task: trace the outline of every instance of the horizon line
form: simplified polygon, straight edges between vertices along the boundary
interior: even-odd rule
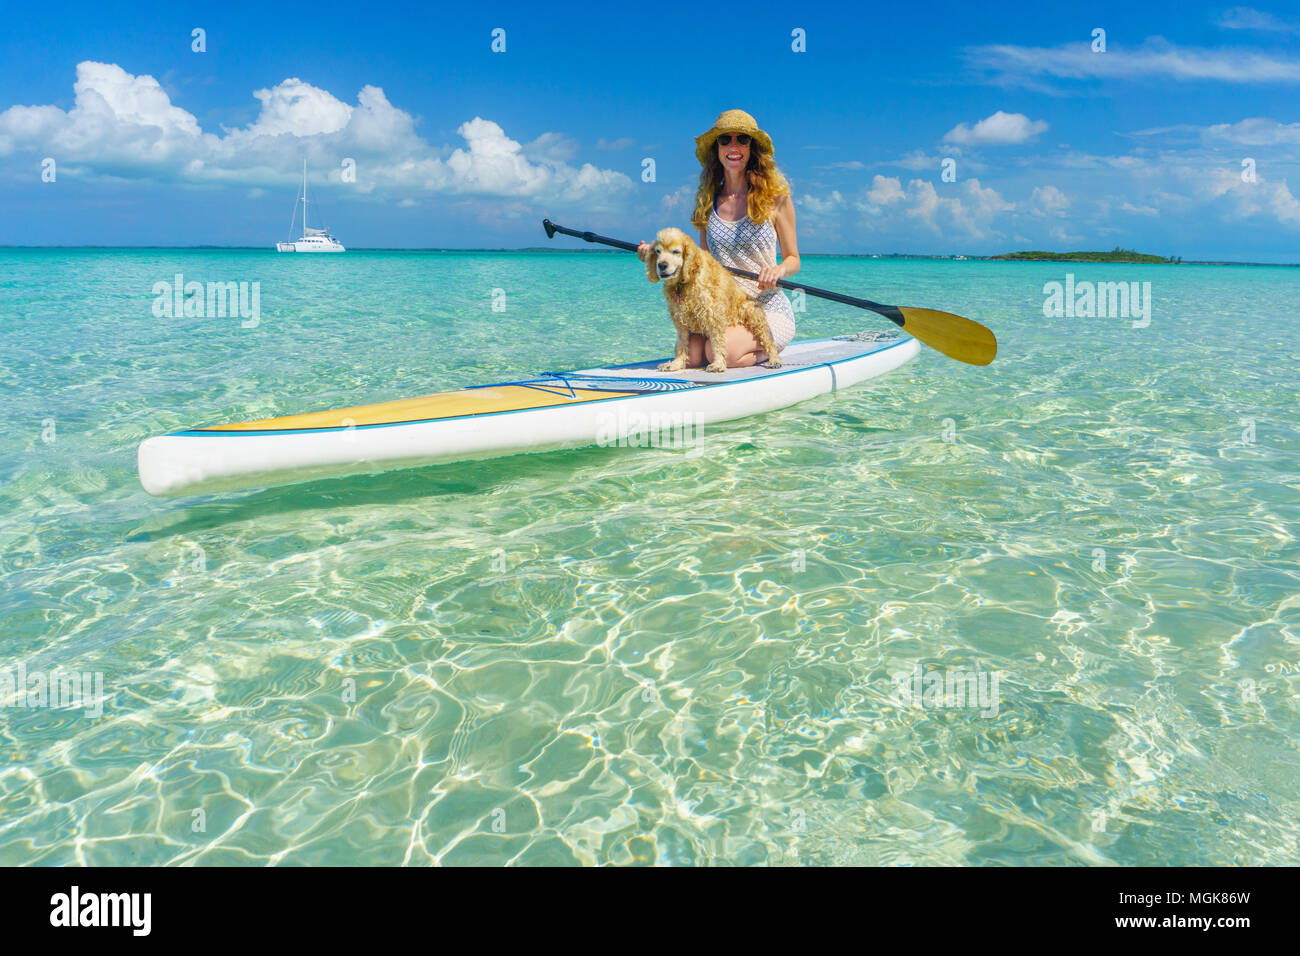
[[[1135,263],[1118,261],[1044,260],[998,258],[1012,254],[984,255],[960,253],[824,253],[804,252],[802,256],[822,258],[903,258],[956,260],[960,257],[966,261],[1025,263],[1064,262],[1077,261],[1081,264],[1114,265],[1200,265],[1300,268],[1300,263],[1223,260],[1182,260],[1178,263],[1168,262]],[[355,252],[538,252],[552,254],[585,254],[618,255],[626,254],[623,250],[584,248],[567,249],[544,246],[512,247],[364,247],[354,246],[345,250]],[[0,244],[0,250],[43,250],[50,249],[131,250],[154,249],[179,250],[276,251],[272,247],[236,245],[65,245],[48,244],[40,245]],[[1054,253],[1063,256],[1071,253]]]

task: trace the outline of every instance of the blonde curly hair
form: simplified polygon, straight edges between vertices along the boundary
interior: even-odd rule
[[[750,156],[745,173],[748,187],[747,198],[747,212],[751,220],[760,224],[771,219],[780,200],[791,193],[789,183],[777,167],[773,154],[763,150],[756,139],[751,139]],[[699,230],[705,230],[716,195],[724,183],[724,169],[718,157],[715,143],[711,148],[711,155],[701,172],[694,210],[691,221]]]

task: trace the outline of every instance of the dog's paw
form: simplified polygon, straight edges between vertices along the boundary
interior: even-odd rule
[[[776,369],[782,367],[782,361],[778,358],[770,358],[765,364],[767,368]]]
[[[723,373],[727,371],[727,366],[725,361],[721,362],[716,361],[706,366],[705,371],[712,373]]]
[[[685,361],[681,359],[674,359],[674,360],[660,364],[657,370],[672,372],[679,371],[685,368]]]

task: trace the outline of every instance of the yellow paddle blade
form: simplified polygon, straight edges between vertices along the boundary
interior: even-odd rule
[[[956,360],[969,364],[980,366],[989,365],[996,355],[997,345],[995,337],[991,330],[973,320],[945,312],[921,308],[897,307],[905,319],[904,330],[927,345]]]

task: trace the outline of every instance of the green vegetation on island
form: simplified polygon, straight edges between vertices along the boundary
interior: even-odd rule
[[[1096,251],[1092,252],[1081,251],[1060,253],[1043,251],[1026,251],[1006,254],[990,257],[996,260],[1031,261],[1103,262],[1112,263],[1179,264],[1183,261],[1180,257],[1164,257],[1142,253],[1117,247],[1109,252]]]

